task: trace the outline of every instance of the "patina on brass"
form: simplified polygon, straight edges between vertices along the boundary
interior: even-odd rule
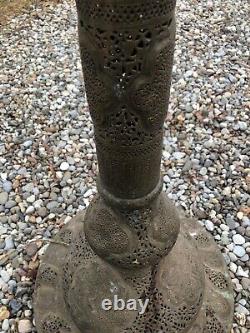
[[[168,106],[175,39],[175,0],[77,0],[80,49],[88,102],[95,129],[95,136],[99,168],[98,188],[99,192],[86,211],[77,215],[57,236],[58,244],[51,244],[41,264],[36,282],[35,305],[36,325],[39,333],[207,333],[229,333],[233,308],[233,299],[230,279],[222,256],[214,241],[198,223],[179,212],[162,191],[160,172],[164,120]],[[149,299],[149,304],[145,313],[140,315],[138,311],[104,311],[101,306],[103,299],[112,299],[115,294],[124,299]]]

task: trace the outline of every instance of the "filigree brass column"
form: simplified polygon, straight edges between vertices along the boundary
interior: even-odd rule
[[[182,333],[229,333],[233,307],[231,283],[223,258],[213,240],[199,224],[178,211],[162,191],[162,181],[160,175],[160,167],[162,148],[163,125],[168,106],[175,37],[175,0],[77,0],[80,49],[88,102],[95,129],[95,135],[99,167],[98,194],[85,212],[76,216],[57,236],[58,244],[51,244],[40,266],[36,285],[35,304],[36,324],[39,333]],[[102,306],[103,299],[112,299],[116,295],[125,300],[132,299],[150,300],[144,314],[137,310],[105,311]]]

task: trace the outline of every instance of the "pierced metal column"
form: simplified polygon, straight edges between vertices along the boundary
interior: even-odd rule
[[[41,264],[37,278],[35,298],[35,310],[37,329],[40,333],[229,333],[233,310],[233,299],[230,279],[222,256],[214,241],[198,223],[180,213],[162,191],[162,181],[160,175],[160,166],[162,150],[163,125],[168,106],[175,37],[175,0],[77,0],[80,49],[88,102],[94,125],[99,167],[98,194],[85,212],[80,213],[58,234],[57,239],[70,245],[51,244]],[[106,311],[101,307],[104,299],[113,299],[115,295],[124,300],[135,299],[150,300],[144,314],[138,310]]]

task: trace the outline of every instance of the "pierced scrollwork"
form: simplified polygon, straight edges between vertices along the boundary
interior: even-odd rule
[[[176,0],[168,0],[170,1],[161,0],[154,2],[150,0],[142,1],[144,0],[136,1],[131,0],[124,2],[100,1],[94,0],[85,2],[77,0],[78,11],[81,13],[81,17],[89,22],[93,22],[103,24],[114,25],[112,24],[121,25],[125,24],[128,25],[141,25],[141,22],[150,21],[156,21],[160,19],[165,17],[175,9]]]
[[[103,180],[103,184],[119,197],[129,196],[128,198],[139,197],[149,193],[157,185],[160,175],[160,165],[163,125],[167,110],[171,79],[171,72],[173,60],[175,27],[173,8],[176,1],[158,1],[153,6],[151,1],[146,7],[144,1],[138,6],[143,8],[139,26],[136,25],[131,16],[130,24],[125,20],[121,26],[116,20],[111,26],[107,23],[105,18],[108,14],[110,23],[114,15],[129,16],[124,12],[126,5],[122,2],[117,3],[104,1],[102,5],[98,2],[81,1],[78,5],[82,8],[79,22],[80,48],[88,102],[90,111],[94,124],[100,175]],[[131,11],[136,15],[138,4],[130,2],[127,13]],[[159,14],[159,20],[154,15],[156,10]],[[130,160],[126,162],[127,154],[130,154]],[[127,187],[123,186],[126,178]],[[152,16],[155,20],[147,20]],[[145,182],[146,174],[149,181]],[[109,150],[110,154],[105,153]]]
[[[210,307],[207,307],[206,310],[206,324],[204,328],[202,333],[227,333],[224,328],[220,322],[216,317],[215,313],[214,312]]]
[[[44,320],[42,325],[43,329],[43,333],[70,333],[72,332],[70,327],[64,319],[59,317],[59,316],[53,314],[49,314]]]
[[[223,290],[228,288],[228,284],[227,280],[224,275],[220,272],[218,272],[208,267],[205,267],[205,271],[207,275],[209,280],[218,288]]]
[[[42,264],[39,271],[39,275],[38,279],[40,286],[41,284],[50,285],[56,285],[58,277],[59,276],[57,268],[51,265],[43,264]]]
[[[121,210],[116,208],[112,209],[106,205],[105,201],[100,198],[93,204],[90,205],[86,213],[85,222],[85,231],[87,239],[93,250],[101,257],[113,264],[126,268],[136,268],[149,266],[155,264],[171,250],[175,243],[179,232],[179,223],[178,216],[174,207],[171,203],[163,194],[150,205],[139,209],[125,209]]]

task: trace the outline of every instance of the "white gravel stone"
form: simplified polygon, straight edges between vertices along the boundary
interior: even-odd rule
[[[206,220],[205,222],[205,226],[207,230],[211,232],[214,231],[214,225],[212,221]]]
[[[233,240],[234,244],[239,245],[243,245],[245,242],[245,238],[242,236],[238,234],[237,234],[233,236]]]
[[[244,216],[243,211],[242,213],[241,211],[237,213],[237,216],[239,220],[242,220]]]
[[[204,176],[207,174],[207,168],[203,167],[202,167],[200,171],[200,174]]]
[[[7,228],[0,225],[0,236],[7,233]]]
[[[6,319],[4,321],[3,319],[2,326],[2,330],[5,331],[5,332],[9,330],[10,324],[9,326],[9,321],[10,320]]]
[[[30,333],[32,330],[32,322],[31,324],[30,320],[26,319],[23,319],[18,322],[18,332],[21,333]]]
[[[231,262],[229,266],[230,270],[235,274],[237,272],[237,268],[238,268],[236,264],[233,262]]]
[[[34,213],[35,209],[33,206],[29,206],[26,211],[26,215],[27,213],[28,215]]]
[[[237,276],[242,277],[249,278],[249,269],[248,271],[244,271],[241,266],[239,266],[236,273]]]
[[[246,251],[244,247],[240,246],[235,246],[233,250],[234,254],[239,257],[243,257],[246,253]]]
[[[10,276],[8,272],[4,270],[1,270],[0,273],[0,275],[3,281],[6,283],[10,280]]]
[[[3,248],[7,251],[10,250],[14,248],[14,244],[13,240],[11,236],[8,236],[5,240],[5,248]]]
[[[88,190],[84,193],[84,198],[88,198],[89,196],[93,194],[93,191],[90,189]]]
[[[29,196],[26,200],[28,201],[26,202],[33,203],[34,203],[36,199],[35,196],[36,195],[33,195]]]
[[[69,169],[69,165],[68,162],[62,162],[60,166],[60,169],[63,171],[67,171]]]
[[[186,154],[182,152],[176,152],[173,154],[173,158],[177,160],[180,160],[184,158]]]

